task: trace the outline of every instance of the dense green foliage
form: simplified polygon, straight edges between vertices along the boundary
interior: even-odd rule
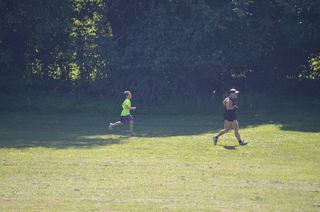
[[[30,88],[76,93],[85,92],[94,95],[119,96],[124,89],[130,89],[139,94],[139,99],[157,102],[167,98],[179,96],[192,97],[196,94],[207,95],[214,89],[222,91],[231,86],[236,86],[246,89],[266,90],[273,92],[298,90],[317,91],[319,87],[320,21],[320,2],[315,0],[216,0],[212,1],[200,0],[165,0],[161,1],[149,0],[126,1],[122,0],[60,0],[56,1],[36,0],[25,1],[13,0],[0,0],[0,83],[2,90],[13,91]]]

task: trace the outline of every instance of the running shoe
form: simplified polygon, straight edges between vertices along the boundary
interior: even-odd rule
[[[218,137],[216,135],[213,139],[214,146],[215,145],[216,145],[218,141]]]
[[[240,140],[239,143],[239,145],[243,145],[241,146],[246,145],[249,143],[243,140]]]

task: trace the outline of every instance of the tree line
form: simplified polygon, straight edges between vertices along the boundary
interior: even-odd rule
[[[213,90],[222,91],[232,86],[264,92],[277,91],[303,90],[307,92],[319,90],[320,70],[320,2],[316,0],[166,0],[159,1],[151,0],[58,0],[54,1],[40,0],[0,0],[0,86],[3,91],[16,92],[26,88],[95,95],[119,96],[126,89],[130,89],[139,94],[140,101],[157,102],[178,96],[191,97],[208,93]]]

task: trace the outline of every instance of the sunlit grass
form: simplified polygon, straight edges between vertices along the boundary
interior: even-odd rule
[[[177,211],[217,210],[236,211],[315,211],[320,209],[320,133],[316,130],[308,131],[303,127],[309,121],[308,117],[301,121],[301,126],[290,122],[290,115],[263,123],[267,117],[251,118],[242,118],[241,136],[250,142],[248,146],[242,147],[238,146],[232,131],[221,138],[217,146],[212,145],[212,134],[222,126],[221,117],[195,116],[136,116],[136,137],[127,137],[126,125],[111,132],[105,128],[106,121],[112,120],[116,117],[105,118],[99,114],[11,114],[1,114],[0,135],[0,211],[63,211],[67,210],[82,211],[96,210],[105,211],[158,211],[162,210]],[[310,117],[318,123],[316,117]]]

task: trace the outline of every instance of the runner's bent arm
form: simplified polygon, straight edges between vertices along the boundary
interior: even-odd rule
[[[232,110],[236,108],[237,108],[237,106],[232,104],[232,101],[228,99],[228,101],[227,99],[225,105],[226,103],[226,109],[228,110]]]

